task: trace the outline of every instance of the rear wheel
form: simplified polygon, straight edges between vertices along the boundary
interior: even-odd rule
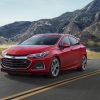
[[[81,66],[77,69],[81,71],[85,71],[86,70],[87,58],[88,57],[84,56],[82,57]]]
[[[48,76],[53,78],[58,76],[59,75],[59,71],[60,63],[58,59],[59,58],[54,57],[53,61],[52,59],[51,67],[49,71]]]

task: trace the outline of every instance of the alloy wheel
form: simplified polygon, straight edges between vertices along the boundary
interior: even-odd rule
[[[51,76],[53,77],[57,77],[59,74],[59,68],[60,64],[58,59],[56,58],[54,58],[52,62],[51,68],[50,73],[51,71]]]

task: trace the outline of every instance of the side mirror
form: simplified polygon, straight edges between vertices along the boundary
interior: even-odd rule
[[[60,47],[61,48],[66,48],[71,46],[67,43],[63,43]]]

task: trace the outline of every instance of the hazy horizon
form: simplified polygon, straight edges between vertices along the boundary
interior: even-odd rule
[[[47,19],[57,17],[66,12],[72,11],[83,8],[85,6],[92,1],[94,0],[58,0],[60,1],[56,0],[1,0],[0,5],[0,13],[1,11],[0,20],[0,26],[6,25],[7,24],[12,23],[16,21],[35,21],[41,19],[45,19],[45,18]]]

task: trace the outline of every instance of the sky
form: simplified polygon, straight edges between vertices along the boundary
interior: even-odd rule
[[[93,0],[0,0],[0,26],[4,26],[3,25],[11,23],[17,21],[33,21],[41,19],[49,18],[53,18],[58,16],[64,13],[69,11],[73,11],[77,9],[81,9],[82,8],[92,1]]]

